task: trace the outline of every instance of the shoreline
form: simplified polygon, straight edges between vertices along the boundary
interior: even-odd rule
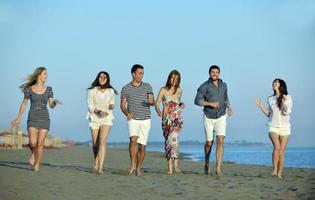
[[[148,152],[142,167],[143,177],[127,176],[127,170],[129,166],[129,154],[127,149],[108,148],[105,163],[105,175],[92,174],[92,149],[88,146],[76,146],[58,149],[45,149],[44,156],[40,171],[37,173],[29,170],[27,159],[30,153],[28,149],[15,151],[9,150],[0,150],[0,199],[114,199],[159,199],[163,198],[174,199],[269,199],[312,199],[315,193],[315,169],[299,168],[284,168],[284,179],[272,178],[271,173],[271,167],[224,162],[223,168],[224,176],[220,177],[213,174],[206,176],[203,172],[203,161],[196,161],[180,160],[182,174],[167,175],[167,162],[162,152]]]
[[[205,161],[202,159],[195,159],[192,157],[196,155],[195,154],[189,153],[180,153],[179,158],[180,160],[196,162],[200,162],[202,163]],[[108,145],[107,143],[107,148],[115,149],[124,151],[128,151],[128,143],[123,143],[115,144],[109,143]],[[223,158],[223,164],[227,164],[225,163],[232,164],[249,165],[253,165],[267,167],[272,167],[272,165],[271,164],[267,164],[247,163],[243,163],[231,160],[224,160]],[[306,166],[301,167],[295,166],[286,166],[286,163],[284,167],[284,168],[301,169],[315,169],[315,166],[310,166],[304,167]],[[90,148],[90,145],[86,144],[77,144],[79,145],[69,146],[65,146],[61,147],[61,149],[63,148],[78,147],[85,147]],[[0,148],[0,152],[3,150],[10,150],[14,151],[19,150],[28,150],[28,147],[24,147],[21,149],[14,149]],[[163,157],[164,155],[164,151],[152,150],[146,150],[147,152],[154,153],[158,153],[162,154]],[[290,148],[297,149],[295,148],[304,149],[314,149],[315,147],[292,147]],[[60,148],[45,148],[45,150],[56,149],[60,149]],[[215,160],[210,159],[211,164],[215,164]],[[162,145],[153,144],[156,146],[162,147]],[[262,146],[258,146],[256,147],[260,147]]]

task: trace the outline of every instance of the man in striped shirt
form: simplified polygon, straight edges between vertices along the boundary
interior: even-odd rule
[[[120,107],[122,111],[126,116],[128,121],[128,125],[130,137],[129,150],[131,163],[130,164],[129,174],[132,174],[136,169],[136,175],[141,177],[141,167],[145,157],[145,147],[147,143],[149,131],[151,126],[151,119],[150,106],[154,106],[154,98],[152,89],[151,85],[142,81],[144,74],[144,67],[138,64],[134,64],[131,70],[132,77],[132,81],[123,87],[121,93],[121,100]],[[138,143],[138,149],[136,148]]]

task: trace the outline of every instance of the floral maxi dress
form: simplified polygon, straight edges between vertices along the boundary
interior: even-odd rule
[[[177,159],[179,155],[179,147],[178,140],[177,138],[183,125],[183,119],[181,114],[181,110],[180,103],[179,101],[180,97],[177,97],[175,101],[171,99],[169,95],[164,95],[163,102],[164,109],[163,110],[162,125],[163,135],[165,139],[165,152],[167,160],[172,159]]]

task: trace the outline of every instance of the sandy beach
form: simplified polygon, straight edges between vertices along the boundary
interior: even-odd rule
[[[0,200],[25,199],[43,199],[47,200],[54,199],[81,200],[92,199],[161,199],[312,199],[315,195],[315,169],[285,168],[284,178],[280,179],[271,177],[271,167],[252,165],[243,165],[232,163],[224,163],[224,177],[213,175],[207,176],[203,174],[203,162],[180,161],[182,173],[175,175],[167,175],[166,159],[162,153],[148,153],[143,166],[143,176],[138,178],[134,175],[128,176],[127,171],[129,164],[129,155],[127,149],[109,148],[105,162],[105,175],[93,174],[91,169],[92,157],[92,149],[86,145],[66,148],[46,150],[40,172],[34,172],[30,170],[27,161],[29,149],[17,150],[0,150]]]

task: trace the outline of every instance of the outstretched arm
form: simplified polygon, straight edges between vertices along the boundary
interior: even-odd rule
[[[48,99],[49,105],[51,108],[56,108],[54,107],[58,104],[62,104],[59,100],[52,98],[50,98]]]
[[[26,107],[28,101],[29,100],[24,98],[20,106],[19,112],[17,117],[15,117],[17,118],[11,121],[11,125],[14,127],[18,126],[20,122]]]
[[[263,108],[262,101],[261,99],[256,99],[256,104],[259,109],[260,107],[261,112],[268,117],[270,116],[270,111],[264,107]]]

